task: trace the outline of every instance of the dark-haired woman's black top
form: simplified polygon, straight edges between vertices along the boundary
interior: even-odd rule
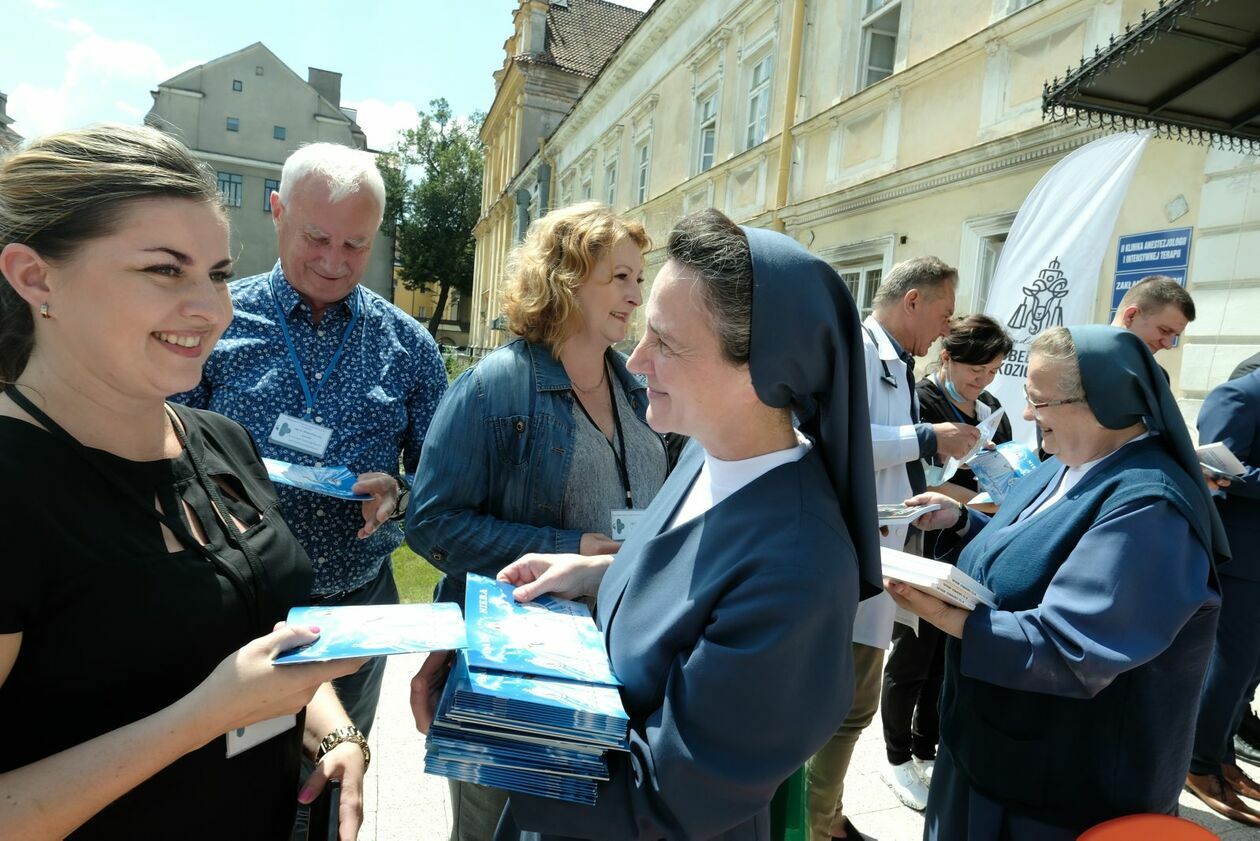
[[[979,424],[979,418],[967,414],[951,403],[938,385],[934,375],[921,379],[916,385],[916,391],[920,404],[920,420],[925,423],[966,423],[974,426]],[[924,532],[923,552],[926,557],[952,561],[954,558],[937,549],[937,543],[941,532]],[[973,473],[967,467],[961,467],[949,482],[979,492],[979,487]],[[1012,440],[1012,428],[1009,418],[1004,415],[993,438],[995,445]],[[994,412],[1000,407],[1000,401],[984,390],[978,397],[978,402],[982,402]]]
[[[132,462],[97,450],[92,453],[114,477],[169,512],[180,511],[179,497],[193,508],[215,552],[242,579],[235,583],[197,550],[168,551],[158,521],[87,462],[82,454],[37,426],[0,416],[0,531],[6,542],[0,557],[0,634],[22,633],[18,659],[0,689],[0,721],[7,723],[0,772],[16,769],[157,712],[191,691],[229,654],[260,633],[251,623],[241,590],[260,595],[259,625],[268,629],[294,605],[307,602],[311,578],[309,560],[277,512],[277,498],[249,436],[240,425],[214,413],[175,407],[187,430],[189,446],[201,452],[209,474],[235,498],[220,494],[248,529],[243,534],[263,561],[262,581],[254,577],[242,552],[230,545],[185,451],[172,461]],[[287,839],[293,820],[299,772],[302,717],[296,727],[229,760],[224,736],[181,758],[103,810],[71,835],[76,839]]]

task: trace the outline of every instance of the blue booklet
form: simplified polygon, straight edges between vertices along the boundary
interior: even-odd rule
[[[317,467],[298,465],[264,457],[262,461],[272,482],[289,486],[341,499],[356,501],[364,501],[372,499],[371,495],[356,494],[351,489],[357,481],[357,476],[346,466],[324,467]]]
[[[385,605],[366,606],[296,607],[289,611],[286,622],[291,625],[313,625],[320,628],[320,637],[314,643],[286,652],[273,661],[278,665],[370,656],[461,649],[467,646],[465,623],[457,605],[446,603],[433,604]]]
[[[989,494],[992,502],[1000,505],[1013,486],[1023,477],[1034,471],[1040,463],[1034,451],[1025,444],[1013,441],[998,445],[995,449],[982,451],[971,460],[969,464],[981,490]]]
[[[602,634],[594,622],[587,607],[580,603],[545,595],[527,603],[515,602],[512,585],[482,576],[468,574],[465,610],[468,632],[467,664],[473,669],[555,678],[617,687],[621,683],[613,674]]]

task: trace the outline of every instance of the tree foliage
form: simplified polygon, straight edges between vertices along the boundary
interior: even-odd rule
[[[483,163],[483,146],[479,134],[484,115],[479,113],[465,120],[455,118],[445,98],[431,101],[429,112],[419,111],[417,127],[403,131],[394,152],[378,157],[378,164],[386,184],[385,229],[395,237],[400,280],[407,289],[438,289],[437,307],[428,321],[429,332],[435,335],[452,290],[457,290],[464,296],[471,296],[475,245],[473,229],[480,215]]]

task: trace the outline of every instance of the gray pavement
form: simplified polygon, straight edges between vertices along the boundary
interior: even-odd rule
[[[423,737],[415,730],[409,706],[409,681],[421,663],[424,655],[393,656],[388,660],[377,719],[370,739],[374,758],[365,783],[365,821],[359,837],[362,841],[445,841],[449,836],[451,816],[446,779],[423,774]],[[852,822],[872,841],[916,841],[922,837],[922,816],[900,804],[878,774],[886,763],[878,718],[860,738],[846,785],[846,800]],[[1220,818],[1185,793],[1181,797],[1182,814],[1229,841],[1260,840],[1260,830],[1252,830]]]

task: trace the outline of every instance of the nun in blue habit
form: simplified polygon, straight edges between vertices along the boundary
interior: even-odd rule
[[[1215,565],[1228,559],[1229,547],[1178,408],[1152,356],[1135,335],[1109,326],[1054,328],[1035,339],[1030,351],[1025,418],[1037,421],[1049,460],[1015,487],[993,519],[963,511],[947,499],[924,495],[949,506],[919,521],[926,528],[942,528],[965,544],[957,566],[996,593],[996,610],[981,606],[969,614],[901,584],[887,584],[897,601],[949,634],[941,709],[941,746],[930,790],[924,838],[949,841],[1065,841],[1106,820],[1135,813],[1174,813],[1189,763],[1200,688],[1211,651],[1220,602]]]
[[[880,579],[872,462],[858,312],[845,286],[825,263],[785,235],[739,227],[713,209],[681,220],[668,239],[668,261],[655,279],[643,338],[628,362],[630,369],[646,377],[649,393],[648,423],[656,430],[683,433],[693,441],[617,557],[527,555],[502,571],[523,601],[547,591],[570,597],[598,593],[597,616],[630,718],[629,753],[609,753],[611,779],[599,786],[597,804],[586,806],[512,793],[496,839],[768,839],[768,805],[779,785],[833,735],[851,702],[853,687],[850,635],[859,595],[879,592]]]

